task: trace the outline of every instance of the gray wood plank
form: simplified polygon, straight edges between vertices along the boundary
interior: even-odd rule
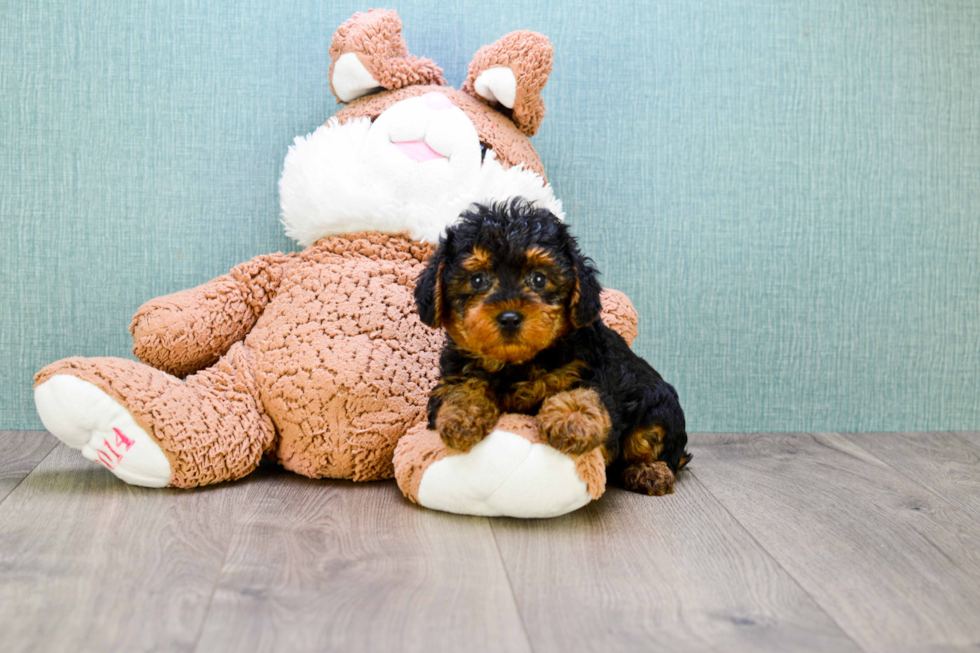
[[[980,634],[980,528],[964,511],[955,508],[840,435],[756,435],[696,436],[691,449],[697,453],[692,472],[773,557],[802,585],[848,634],[867,651],[953,650],[978,646]]]
[[[844,434],[845,438],[858,445],[911,479],[929,489],[970,515],[976,520],[980,520],[980,448],[958,434],[951,432],[924,433]]]
[[[0,504],[9,494],[50,452],[57,445],[58,441],[45,431],[0,431]]]
[[[655,499],[611,488],[601,500],[565,517],[548,521],[495,520],[492,526],[535,651],[775,651],[859,651],[858,647],[690,475],[682,474],[672,495]]]
[[[137,488],[123,483],[61,443],[0,505],[0,651],[190,651],[198,634],[231,537],[232,518],[248,483],[188,491]]]
[[[956,431],[955,434],[967,441],[980,448],[980,431]]]
[[[486,518],[463,517],[420,509],[404,500],[393,482],[354,485],[348,482],[312,480],[289,474],[264,478],[260,490],[251,495],[243,526],[236,534],[197,649],[203,653],[246,650],[273,651],[340,650],[346,651],[526,651],[530,649]]]

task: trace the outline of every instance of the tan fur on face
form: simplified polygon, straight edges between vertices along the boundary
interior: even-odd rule
[[[483,270],[492,271],[493,267],[492,257],[490,252],[480,247],[474,247],[472,253],[463,261],[462,265],[463,269],[471,272]]]
[[[527,266],[529,270],[540,268],[553,268],[555,264],[555,260],[551,254],[541,248],[535,247],[528,250],[526,254]]]
[[[491,303],[476,301],[467,306],[462,320],[455,313],[446,319],[446,328],[456,345],[462,349],[476,355],[485,362],[485,367],[492,372],[498,370],[505,364],[518,364],[526,362],[548,347],[558,338],[567,333],[568,325],[565,307],[546,304],[537,299],[525,299]],[[505,311],[519,311],[525,316],[517,335],[512,338],[503,338],[496,316]]]
[[[611,428],[611,419],[602,402],[598,392],[590,388],[579,388],[572,390],[558,393],[545,400],[538,414],[538,419],[544,439],[553,447],[564,453],[579,455],[603,445]]]

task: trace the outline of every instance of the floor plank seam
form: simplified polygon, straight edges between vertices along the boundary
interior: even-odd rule
[[[497,554],[511,593],[512,599],[522,627],[529,650],[534,653],[535,649],[531,640],[529,631],[519,602],[515,592],[513,583],[511,580],[509,571],[503,558],[492,521],[488,518],[486,518],[490,528]]]
[[[44,461],[60,444],[60,442],[56,442],[42,458],[37,463],[31,471],[24,475],[8,493],[0,499],[0,507],[11,496],[12,496],[22,483],[36,471]]]
[[[857,648],[867,653],[872,653],[868,649],[861,645],[827,610],[814,595],[809,592],[801,583],[798,578],[787,569],[781,562],[729,509],[710,489],[707,484],[698,477],[694,470],[686,470],[704,490],[732,519],[746,534],[787,576],[798,587],[800,591],[811,599],[816,607],[833,623],[837,626],[841,633],[847,637]]]
[[[210,613],[217,590],[224,573],[235,538],[236,532],[233,532],[229,537],[229,541],[225,551],[211,592],[197,633],[194,640],[192,651],[197,652],[206,626],[210,617]],[[236,528],[241,527],[242,523],[236,523]]]
[[[962,508],[920,481],[880,458],[851,438],[846,434],[838,434],[852,445],[860,449],[870,457],[880,462],[888,468],[909,482],[922,489],[939,500],[945,505],[953,510],[962,514],[973,522],[980,524],[980,520],[976,519],[969,511]],[[970,448],[977,448],[973,443],[957,435],[957,438]]]

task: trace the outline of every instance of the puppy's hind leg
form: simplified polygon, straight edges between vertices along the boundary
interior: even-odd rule
[[[638,427],[624,440],[622,452],[622,463],[620,478],[625,488],[631,491],[652,496],[660,496],[673,493],[674,474],[666,462],[659,459],[664,449],[664,442],[666,431],[663,426],[654,425],[646,427]]]
[[[675,477],[667,465],[661,461],[650,463],[640,463],[628,466],[623,469],[621,477],[624,487],[631,491],[652,496],[660,496],[673,493]]]
[[[617,462],[619,477],[628,490],[656,496],[672,493],[674,479],[679,470],[687,464],[692,456],[686,451],[687,439],[684,414],[675,390],[671,385],[658,378],[655,383],[645,387],[639,401],[637,426],[623,439],[620,458]]]

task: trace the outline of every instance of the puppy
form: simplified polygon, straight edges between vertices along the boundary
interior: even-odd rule
[[[686,449],[685,419],[675,390],[600,319],[600,286],[591,259],[584,257],[567,227],[552,214],[519,198],[506,203],[474,207],[449,228],[416,284],[415,295],[421,320],[429,326],[445,328],[448,335],[440,360],[441,379],[431,393],[428,409],[429,428],[435,428],[448,446],[465,452],[491,432],[501,411],[537,415],[543,439],[561,452],[578,455],[601,447],[611,480],[635,492],[658,496],[672,492],[675,474],[692,458]]]

